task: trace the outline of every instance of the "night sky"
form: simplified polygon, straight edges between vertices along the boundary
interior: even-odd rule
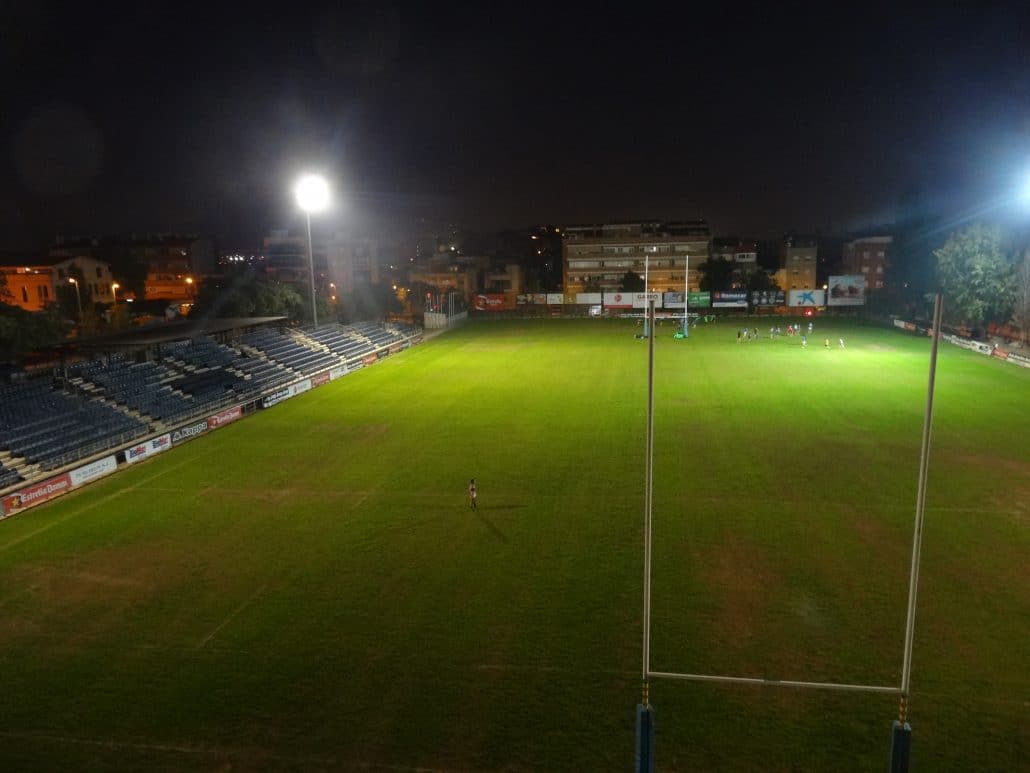
[[[989,211],[1030,165],[1030,15],[1017,4],[984,3],[905,11],[864,4],[846,14],[833,8],[768,3],[676,12],[635,3],[618,10],[590,5],[502,4],[281,3],[219,8],[216,3],[83,4],[76,11],[47,1],[5,4],[0,16],[3,110],[0,114],[0,247],[46,246],[55,234],[193,230],[212,234],[226,247],[255,245],[269,228],[300,225],[289,189],[298,171],[312,168],[330,174],[342,204],[315,227],[363,230],[428,221],[451,221],[476,229],[645,217],[709,219],[716,234],[768,237],[790,230],[838,230],[891,221],[915,205],[951,215]]]

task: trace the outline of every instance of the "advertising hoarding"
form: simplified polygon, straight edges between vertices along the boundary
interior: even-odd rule
[[[117,467],[115,455],[111,455],[71,471],[69,474],[72,486],[76,487],[114,472]]]
[[[776,288],[775,290],[759,290],[751,291],[751,305],[758,307],[773,307],[786,305],[785,292]]]
[[[588,293],[576,293],[574,303],[586,305],[595,305],[604,303],[602,293],[598,292],[592,292]]]
[[[235,421],[242,417],[243,413],[241,405],[222,411],[217,414],[210,416],[207,420],[209,428],[213,429]]]
[[[315,375],[311,377],[311,383],[313,388],[321,386],[329,382],[330,378],[329,372],[324,372]]]
[[[710,291],[691,291],[688,295],[688,304],[689,308],[694,308],[709,307],[711,304],[711,295]]]
[[[126,463],[134,463],[153,455],[166,450],[171,447],[171,437],[168,432],[160,436],[137,444],[125,450]]]
[[[803,289],[801,290],[790,290],[788,294],[788,305],[791,307],[820,307],[825,305],[825,291],[818,289]]]
[[[662,307],[666,309],[682,309],[684,305],[683,299],[684,295],[683,292],[670,292],[663,292]]]
[[[633,294],[621,292],[603,292],[603,305],[607,308],[611,308],[626,309],[633,308]]]
[[[546,303],[549,305],[564,305],[564,294],[560,293],[546,293]]]
[[[263,397],[261,403],[262,408],[268,408],[294,396],[294,386],[292,385],[277,390]]]
[[[63,474],[39,483],[27,487],[3,498],[0,509],[4,515],[8,515],[33,505],[50,499],[72,489],[72,480],[68,474]]]
[[[207,420],[205,420],[172,430],[171,439],[173,444],[177,444],[189,440],[202,434],[208,430],[209,424]]]
[[[747,295],[747,291],[714,291],[712,295],[712,306],[719,308],[747,308],[748,304]]]
[[[478,311],[502,311],[511,309],[514,305],[509,302],[508,298],[504,293],[498,294],[478,294],[474,296],[473,303],[474,309]]]
[[[842,276],[831,276],[828,283],[827,306],[850,306],[863,305],[865,301],[865,277],[861,275],[846,275]]]
[[[662,308],[662,294],[657,292],[649,293],[633,293],[633,309],[647,309],[649,300],[655,301],[655,308],[658,309]]]

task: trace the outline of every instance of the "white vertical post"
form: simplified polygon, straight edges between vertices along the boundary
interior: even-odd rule
[[[684,337],[689,336],[688,302],[689,294],[689,252],[685,257],[684,295],[684,308],[683,329]]]
[[[942,313],[942,296],[938,293],[935,297],[933,324],[933,328],[927,398],[924,417],[913,541],[908,602],[901,683],[902,698],[906,700],[909,693],[914,632],[914,626],[924,514],[930,440],[938,347],[940,337]]]
[[[654,368],[654,301],[648,298],[646,314],[651,318],[651,329],[648,338],[648,384],[645,462],[644,563],[643,657],[643,682],[647,682],[650,665],[650,638],[652,535],[653,456]]]

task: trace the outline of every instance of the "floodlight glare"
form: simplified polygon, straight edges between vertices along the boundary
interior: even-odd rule
[[[309,213],[324,211],[329,205],[329,186],[325,179],[317,175],[304,175],[295,186],[294,191],[297,202],[300,208]]]

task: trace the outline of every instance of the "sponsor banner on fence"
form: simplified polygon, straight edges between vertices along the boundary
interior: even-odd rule
[[[478,311],[503,311],[513,309],[513,305],[505,294],[478,294],[474,296],[473,303],[474,309]]]
[[[865,301],[865,277],[861,275],[847,275],[843,276],[833,276],[829,277],[827,306],[844,306],[863,305]]]
[[[371,353],[363,356],[361,361],[362,365],[370,365],[374,364],[378,361],[378,357],[375,353]]]
[[[12,513],[41,502],[46,501],[67,491],[72,488],[72,482],[69,474],[63,474],[25,488],[13,494],[4,497],[2,501],[2,511],[5,516]]]
[[[547,293],[534,293],[529,296],[530,302],[535,305],[546,305],[547,301]]]
[[[549,305],[564,305],[564,294],[560,293],[546,293],[546,303]]]
[[[334,368],[329,371],[329,376],[330,380],[334,380],[341,377],[345,375],[349,372],[347,365],[343,365]]]
[[[745,308],[748,306],[747,291],[713,291],[712,306],[719,308]]]
[[[171,434],[172,443],[175,444],[189,440],[202,434],[208,430],[209,426],[207,419],[203,421],[197,422],[193,424],[173,430]]]
[[[400,342],[396,342],[398,343],[391,344],[389,348],[389,353],[394,354],[399,353],[403,348]]]
[[[693,291],[688,294],[688,308],[698,308],[710,306],[711,299],[709,292],[695,292]],[[683,292],[678,292],[671,291],[663,293],[663,308],[668,309],[683,308]]]
[[[603,292],[603,305],[608,308],[633,308],[633,294],[620,292]]]
[[[125,450],[126,463],[132,463],[137,462],[143,459],[166,450],[171,447],[171,438],[170,434],[167,433],[135,445]]]
[[[602,293],[596,292],[589,293],[576,293],[573,303],[587,305],[593,305],[602,304],[603,300]]]
[[[71,481],[72,487],[76,487],[114,472],[117,467],[116,457],[111,455],[71,471],[69,475]]]
[[[329,382],[330,378],[329,372],[322,372],[311,377],[311,382],[312,388],[319,387]]]
[[[293,385],[293,392],[294,396],[298,395],[310,390],[312,387],[312,383],[309,377],[298,382]]]
[[[803,289],[801,290],[790,290],[788,296],[788,305],[792,307],[820,307],[825,305],[825,291],[818,289]]]
[[[574,305],[578,302],[576,298],[577,294],[573,293],[565,293],[564,296],[564,305]],[[596,303],[602,303],[599,299]]]
[[[213,429],[219,427],[237,420],[243,416],[242,406],[237,406],[223,411],[211,416],[207,418],[208,428]]]
[[[658,309],[662,308],[662,293],[653,292],[649,293],[633,293],[633,309],[644,309],[648,308],[648,302],[652,299],[655,303],[655,308]]]
[[[782,290],[757,290],[751,292],[751,305],[759,307],[773,307],[786,305],[785,294]]]
[[[261,403],[262,408],[268,408],[294,396],[294,385],[291,385],[277,390],[263,397]]]

